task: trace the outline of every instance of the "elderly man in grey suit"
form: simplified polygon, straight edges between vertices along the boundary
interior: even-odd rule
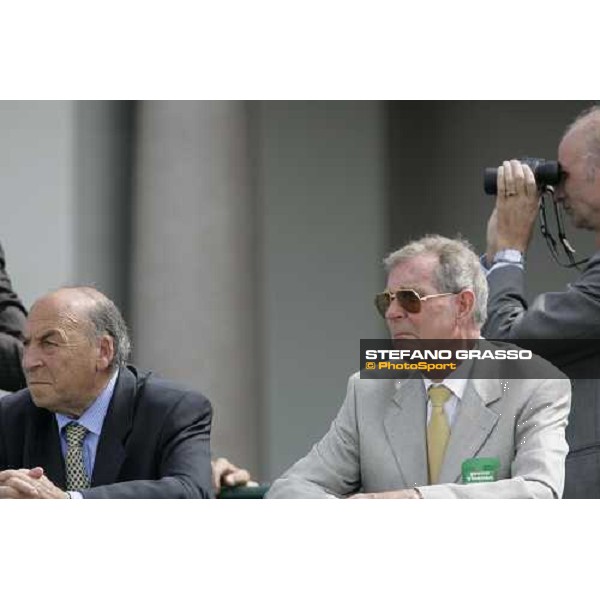
[[[597,250],[588,261],[580,277],[564,291],[541,294],[529,307],[525,297],[525,274],[524,255],[529,245],[538,214],[539,192],[531,169],[517,160],[505,161],[498,171],[498,192],[496,206],[488,224],[487,254],[484,261],[490,290],[488,309],[489,317],[483,331],[487,337],[517,341],[522,346],[529,340],[560,340],[560,343],[536,343],[536,350],[572,378],[573,400],[566,435],[570,450],[566,463],[565,498],[600,498],[600,332],[600,107],[593,107],[578,117],[568,128],[559,145],[558,158],[563,172],[561,181],[556,190],[556,200],[561,203],[574,226],[594,232]]]
[[[327,497],[386,498],[559,498],[563,491],[565,457],[568,450],[564,434],[570,405],[570,385],[566,377],[542,359],[534,357],[535,364],[549,376],[543,379],[477,379],[477,365],[463,365],[444,380],[428,380],[418,374],[403,380],[366,379],[355,373],[349,380],[346,398],[328,433],[299,461],[274,483],[268,495],[272,498]],[[388,274],[386,291],[378,296],[377,303],[393,339],[477,340],[486,315],[487,285],[477,257],[463,241],[428,235],[389,255],[385,261]],[[465,484],[461,478],[461,466],[470,459],[493,460],[498,467],[493,481]]]

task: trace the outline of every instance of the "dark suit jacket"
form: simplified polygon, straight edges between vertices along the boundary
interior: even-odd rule
[[[15,391],[26,386],[21,366],[22,334],[25,324],[26,312],[20,300],[12,289],[11,283],[6,271],[4,253],[0,244],[0,390]]]
[[[211,403],[201,395],[150,375],[140,375],[134,367],[122,368],[104,422],[98,445],[90,489],[82,491],[84,498],[208,498],[212,493],[209,439],[212,415]],[[0,469],[43,467],[49,479],[65,490],[65,471],[55,414],[35,406],[27,389],[0,399]]]
[[[496,269],[488,277],[490,292],[488,303],[488,319],[483,330],[486,338],[518,340],[519,345],[527,346],[553,363],[572,379],[572,403],[566,435],[570,450],[566,461],[565,498],[600,498],[600,251],[592,256],[580,278],[564,291],[542,294],[528,307],[524,297],[525,273],[519,267],[509,266]]]

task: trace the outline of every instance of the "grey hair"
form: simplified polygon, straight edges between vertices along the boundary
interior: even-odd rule
[[[91,326],[91,334],[96,339],[104,335],[108,335],[114,339],[114,356],[109,366],[113,371],[126,366],[131,350],[131,344],[127,326],[121,313],[112,300],[93,287],[78,287],[74,289],[91,300],[90,306],[85,313]]]
[[[596,168],[600,168],[600,105],[594,105],[582,111],[567,128],[563,138],[575,130],[582,131],[586,144],[586,158],[588,169],[588,177],[593,178]]]
[[[440,293],[449,292],[457,292],[467,289],[472,291],[475,297],[474,320],[478,328],[483,325],[487,317],[488,284],[479,260],[470,243],[461,238],[451,239],[438,235],[430,234],[409,243],[388,255],[383,262],[388,273],[397,265],[415,257],[426,254],[437,256],[439,263],[434,272],[436,287]]]
[[[125,368],[131,351],[131,344],[126,324],[120,312],[114,303],[109,299],[105,297],[98,301],[89,311],[88,316],[94,329],[95,336],[99,337],[106,334],[110,335],[114,341],[114,355],[110,366],[114,369],[119,368]]]

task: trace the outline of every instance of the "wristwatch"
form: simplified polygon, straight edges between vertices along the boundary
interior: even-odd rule
[[[523,253],[518,250],[514,249],[504,249],[497,252],[494,256],[492,261],[492,265],[499,263],[503,263],[523,265],[524,263],[524,258]]]

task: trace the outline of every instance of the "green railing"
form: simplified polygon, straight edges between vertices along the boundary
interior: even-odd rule
[[[220,494],[216,497],[219,499],[263,499],[270,486],[267,484],[261,484],[257,486],[246,486],[226,487],[222,488]]]

